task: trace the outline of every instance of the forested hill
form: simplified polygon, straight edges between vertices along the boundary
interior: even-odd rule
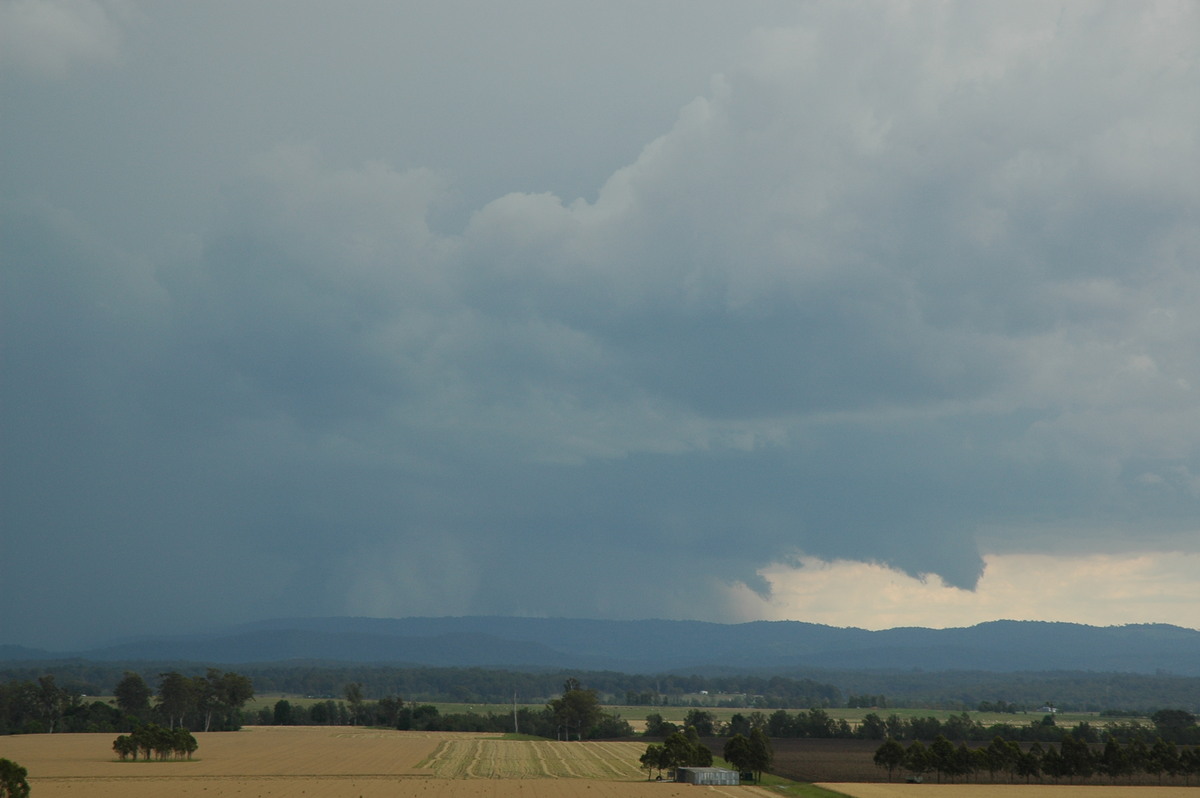
[[[1167,625],[1090,626],[1064,623],[997,621],[956,629],[901,628],[876,631],[786,621],[733,624],[656,620],[626,621],[498,617],[453,618],[301,618],[273,620],[238,626],[216,634],[147,638],[89,650],[51,653],[0,646],[0,658],[15,660],[69,656],[102,661],[195,661],[229,663],[276,662],[298,659],[405,665],[531,669],[575,668],[640,673],[729,670],[783,673],[800,669],[1035,671],[1068,670],[1200,676],[1200,631]]]

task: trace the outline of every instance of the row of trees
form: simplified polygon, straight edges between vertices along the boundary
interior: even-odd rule
[[[521,707],[516,712],[486,713],[442,713],[432,704],[406,701],[392,694],[373,701],[366,699],[360,682],[343,686],[344,702],[331,699],[307,705],[297,704],[281,699],[271,708],[263,708],[249,717],[252,722],[263,725],[372,725],[409,730],[435,731],[514,732],[563,740],[597,739],[633,736],[633,728],[617,714],[604,711],[596,690],[583,688],[577,679],[569,678],[563,684],[562,693],[540,709]]]
[[[786,676],[646,674],[566,670],[530,673],[485,668],[409,667],[351,664],[321,666],[265,663],[240,665],[239,670],[253,680],[257,691],[338,698],[345,683],[360,682],[367,696],[401,695],[423,702],[502,703],[516,692],[528,699],[549,700],[566,677],[575,676],[599,692],[605,703],[647,706],[731,706],[762,710],[844,707],[849,701],[882,709],[915,708],[972,711],[988,704],[1023,709],[1039,708],[1050,696],[1061,711],[1133,711],[1143,716],[1163,707],[1200,708],[1200,677],[1153,674],[1077,672],[1012,673],[827,670],[797,671]],[[174,664],[115,663],[73,660],[0,663],[0,681],[33,681],[49,673],[75,695],[109,695],[126,670],[139,670],[147,675],[174,667],[189,673],[203,672],[202,667],[184,668]]]
[[[212,731],[235,730],[241,726],[240,710],[254,695],[254,685],[248,677],[234,672],[224,672],[216,668],[207,668],[205,675],[187,676],[175,671],[159,674],[159,687],[156,695],[137,672],[127,672],[114,690],[117,706],[123,712],[139,721],[145,721],[151,718],[165,722],[168,728],[185,727],[193,731]],[[153,707],[149,701],[153,695],[158,699]]]
[[[741,772],[752,772],[756,781],[761,781],[762,773],[770,767],[773,757],[773,749],[769,739],[761,729],[753,729],[748,737],[736,733],[726,741],[723,751],[723,758]]]
[[[125,730],[125,716],[116,708],[102,701],[85,702],[80,692],[60,686],[53,675],[43,675],[34,680],[15,680],[0,685],[0,734],[71,732],[104,732]]]
[[[137,672],[126,671],[114,690],[115,702],[87,701],[78,688],[60,686],[53,675],[43,675],[34,680],[17,680],[0,685],[0,734],[74,732],[128,732],[145,723],[156,722],[170,727],[184,726],[193,731],[233,730],[240,727],[240,710],[255,693],[249,677],[209,667],[205,675],[187,676],[175,671],[159,674],[159,687],[155,692]]]
[[[198,743],[192,733],[183,727],[167,728],[152,723],[138,727],[129,735],[121,735],[116,738],[112,747],[122,761],[129,759],[137,760],[140,752],[144,760],[149,761],[152,755],[159,760],[191,758],[198,747]]]
[[[1182,779],[1189,785],[1193,777],[1200,777],[1200,748],[1181,748],[1158,737],[1151,746],[1139,738],[1123,745],[1111,736],[1100,750],[1071,735],[1063,735],[1058,746],[1043,747],[1038,741],[1024,747],[1017,742],[996,736],[987,747],[969,748],[961,741],[957,747],[944,735],[939,735],[928,745],[918,739],[906,746],[889,737],[874,754],[874,764],[887,771],[890,782],[897,770],[905,770],[918,779],[931,772],[935,773],[938,782],[972,778],[986,771],[991,781],[1023,779],[1027,783],[1048,778],[1057,783],[1064,778],[1070,782],[1086,780],[1098,774],[1113,782],[1151,779],[1162,785],[1164,778]]]
[[[952,740],[982,741],[996,737],[1031,742],[1058,742],[1065,730],[1057,725],[1053,715],[1047,715],[1024,724],[1002,723],[985,725],[965,712],[942,719],[935,717],[903,717],[893,712],[886,719],[872,711],[854,726],[845,719],[833,719],[825,709],[813,708],[803,712],[791,713],[780,709],[768,715],[760,712],[736,714],[726,723],[720,723],[712,713],[699,710],[690,711],[684,724],[695,726],[703,737],[718,735],[747,734],[750,729],[761,728],[772,738],[813,738],[931,740],[941,734]],[[1200,744],[1200,729],[1195,716],[1185,710],[1169,709],[1156,711],[1151,717],[1151,727],[1136,721],[1116,721],[1105,726],[1105,733],[1124,741],[1136,739],[1151,741],[1156,737],[1181,745]],[[1085,721],[1066,730],[1074,737],[1093,743],[1101,741],[1101,734],[1098,728]],[[647,735],[664,736],[679,728],[652,713],[647,718]]]

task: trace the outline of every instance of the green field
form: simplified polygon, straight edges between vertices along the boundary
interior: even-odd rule
[[[692,709],[701,709],[711,713],[719,722],[728,722],[736,714],[747,716],[757,711],[769,716],[775,709],[716,707],[606,705],[605,710],[619,715],[640,730],[648,714],[657,713],[666,721],[681,724]],[[942,721],[962,713],[957,710],[906,708],[858,708],[830,707],[823,710],[835,721],[843,719],[856,726],[868,714],[873,712],[884,719],[893,714],[905,719],[935,717]],[[281,699],[285,699],[295,706],[309,706],[331,700],[345,703],[344,697],[324,698],[282,693],[265,693],[257,695],[246,704],[245,712],[255,712],[264,707],[271,708]],[[1116,721],[1126,722],[1135,721],[1147,725],[1152,725],[1147,717],[1132,718],[1128,717],[1114,718],[1102,717],[1098,713],[1060,712],[1055,715],[1056,725],[1067,729],[1084,721],[1098,728]],[[502,715],[512,713],[512,703],[462,703],[436,702],[427,702],[437,707],[440,714],[469,713]],[[967,713],[971,720],[986,726],[1004,723],[1023,726],[1042,719],[1045,714],[1036,712],[1017,713],[973,712]],[[518,707],[537,711],[545,707],[543,703],[529,704],[519,703]],[[115,702],[113,696],[91,696],[89,700]],[[787,709],[790,715],[808,711],[804,709]]]
[[[775,709],[763,709],[720,707],[652,706],[607,705],[605,709],[636,725],[652,713],[657,713],[667,721],[681,724],[692,709],[700,709],[711,713],[719,722],[727,722],[736,714],[748,715],[757,711],[769,716]],[[872,712],[885,719],[893,714],[905,719],[933,717],[943,721],[963,713],[957,710],[910,708],[858,708],[831,707],[823,709],[834,721],[844,719],[854,726]],[[430,702],[442,715],[455,713],[500,714],[512,713],[512,703],[460,703]],[[1036,712],[1015,713],[979,712],[972,711],[965,713],[973,720],[987,726],[1004,723],[1023,726],[1042,719],[1045,714]],[[1106,718],[1096,713],[1074,712],[1061,712],[1054,715],[1057,726],[1068,728],[1084,721],[1099,728],[1112,721],[1136,721],[1149,725],[1149,718]],[[271,707],[282,698],[297,706],[311,706],[331,699],[273,693],[257,695],[246,706],[247,711],[255,711],[265,706]],[[518,703],[518,708],[541,709],[546,705]],[[804,709],[787,709],[788,713],[792,715],[808,711]],[[345,701],[334,697],[333,701]]]

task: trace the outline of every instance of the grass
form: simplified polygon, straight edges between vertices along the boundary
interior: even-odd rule
[[[844,794],[826,789],[810,783],[794,781],[764,771],[759,781],[753,784],[787,796],[798,796],[798,798],[845,798]],[[713,755],[713,766],[733,769],[732,765],[721,757]]]

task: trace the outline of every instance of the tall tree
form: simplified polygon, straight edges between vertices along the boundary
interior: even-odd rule
[[[754,728],[748,738],[751,756],[750,767],[754,772],[757,781],[761,781],[762,773],[770,768],[773,758],[773,748],[769,738],[761,728]]]
[[[125,671],[123,678],[116,686],[114,692],[118,708],[124,713],[141,719],[146,717],[150,710],[150,699],[153,695],[153,691],[140,674],[132,671]]]
[[[192,712],[195,706],[194,682],[176,671],[160,674],[160,682],[158,694],[158,708],[166,717],[170,728],[183,724],[187,715]]]
[[[648,745],[646,750],[642,755],[639,760],[641,767],[647,770],[647,779],[650,780],[652,770],[658,769],[661,773],[662,763],[662,745],[652,743]]]
[[[346,685],[344,689],[344,694],[351,710],[352,720],[352,725],[358,725],[363,713],[363,706],[364,700],[361,683],[353,682]]]
[[[70,692],[58,686],[53,675],[46,675],[39,678],[36,693],[39,711],[47,725],[47,730],[52,734],[55,730],[55,726],[64,713],[76,700]]]
[[[591,689],[583,689],[574,678],[566,680],[562,696],[549,702],[548,707],[553,715],[556,723],[563,732],[563,739],[570,739],[573,730],[576,739],[582,739],[592,728],[600,718],[602,713],[597,692]]]
[[[738,732],[728,739],[724,745],[722,755],[724,759],[740,772],[753,771],[753,755],[748,738]]]
[[[875,765],[888,771],[888,780],[891,781],[895,770],[902,766],[906,758],[906,752],[902,744],[892,737],[888,737],[885,741],[876,751],[873,758]]]

